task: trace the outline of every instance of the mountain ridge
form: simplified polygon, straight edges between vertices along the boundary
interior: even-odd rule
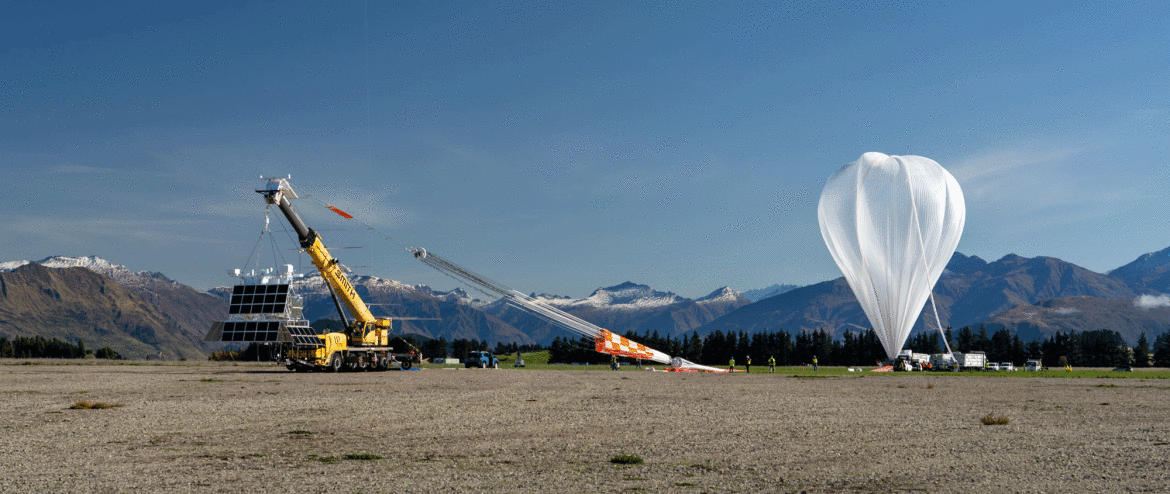
[[[1041,256],[1030,258],[1009,254],[993,262],[955,252],[934,290],[934,298],[940,318],[944,325],[956,328],[980,324],[1014,307],[1033,304],[1050,299],[1086,296],[1107,300],[1131,300],[1138,294],[1126,282],[1114,277],[1094,272],[1056,258]],[[708,334],[715,331],[810,331],[823,328],[839,339],[846,330],[862,330],[869,327],[868,320],[845,280],[843,277],[801,288],[748,305],[696,329],[699,334]],[[930,327],[934,328],[933,313],[926,305],[913,331],[925,329],[928,312]],[[1125,334],[1133,333],[1127,328]]]
[[[203,333],[196,332],[160,310],[158,306],[138,295],[133,288],[122,285],[110,277],[82,267],[49,268],[34,262],[24,264],[0,273],[0,334],[12,336],[40,336],[74,342],[82,339],[92,348],[109,345],[124,356],[131,358],[157,357],[167,359],[200,358],[206,350],[200,343]]]
[[[1056,258],[1041,256],[1027,258],[1010,253],[993,262],[955,252],[934,290],[940,318],[954,328],[984,323],[1025,335],[1047,335],[1060,330],[1077,330],[1103,324],[1113,325],[1129,341],[1143,327],[1159,330],[1170,316],[1170,298],[1155,289],[1170,269],[1169,248],[1140,257],[1104,275]],[[785,290],[755,301],[725,286],[701,298],[690,299],[629,281],[597,289],[583,299],[544,294],[533,297],[592,323],[620,333],[650,332],[679,337],[693,330],[704,335],[714,331],[796,331],[826,328],[837,338],[846,330],[863,330],[869,323],[843,277],[802,287],[774,286]],[[94,311],[94,317],[116,329],[139,329],[129,355],[149,355],[140,345],[160,341],[158,333],[178,334],[199,352],[213,347],[200,341],[212,321],[226,318],[226,286],[201,292],[158,273],[132,270],[97,257],[48,256],[40,261],[0,261],[0,294],[19,289],[47,298],[33,304],[42,323],[55,313],[86,319],[76,311]],[[435,318],[439,321],[399,320],[395,331],[451,339],[464,338],[500,342],[548,344],[556,336],[576,337],[502,301],[479,301],[460,288],[448,291],[350,272],[351,281],[378,316]],[[139,307],[138,324],[130,324],[83,302],[102,299],[102,283],[76,275],[47,276],[51,271],[80,269],[104,278],[126,290],[120,296],[151,307]],[[336,310],[319,274],[314,271],[293,283],[304,294],[306,318],[336,318]],[[55,336],[28,330],[29,319],[14,331],[13,300],[8,298],[8,315],[0,318],[0,334]],[[91,346],[100,342],[101,328],[95,326],[85,330],[72,329],[61,336],[84,339]],[[73,293],[68,283],[99,288],[83,296],[54,298],[51,294]],[[164,355],[191,355],[188,344],[171,342]],[[923,330],[925,317],[919,317],[915,330]]]

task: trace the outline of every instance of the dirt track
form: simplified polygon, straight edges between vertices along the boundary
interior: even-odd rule
[[[0,456],[5,464],[0,492],[391,492],[880,492],[916,490],[934,492],[1105,492],[1170,490],[1170,381],[1131,379],[1052,379],[923,375],[851,376],[812,379],[765,375],[683,375],[642,371],[439,370],[379,373],[297,374],[272,366],[188,365],[0,365]],[[106,410],[71,410],[68,406],[81,400],[123,405]],[[633,453],[646,460],[641,466],[614,466],[610,458]],[[1010,418],[1009,425],[984,426],[979,419],[989,413]],[[344,459],[355,454],[378,454],[379,460]]]

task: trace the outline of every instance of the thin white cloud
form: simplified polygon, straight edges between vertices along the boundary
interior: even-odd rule
[[[1133,171],[1116,168],[1089,165],[1102,158],[1099,152],[1107,146],[1099,144],[1083,145],[1054,145],[1043,148],[1008,148],[969,157],[947,166],[962,186],[970,213],[980,211],[1002,217],[1008,223],[1017,224],[1026,218],[1042,219],[1045,225],[1081,223],[1116,214],[1147,194],[1145,182],[1132,179]]]
[[[48,217],[17,216],[8,218],[0,226],[3,230],[24,236],[34,243],[40,240],[77,244],[88,244],[95,238],[116,238],[119,242],[132,241],[140,245],[159,246],[173,244],[229,244],[237,240],[218,237],[213,233],[223,228],[214,221],[183,220],[181,226],[172,220],[108,219],[100,218],[78,219],[68,219]],[[190,235],[191,231],[204,231],[210,234],[202,236]]]
[[[1143,309],[1151,309],[1165,307],[1170,307],[1170,295],[1159,295],[1155,296],[1151,295],[1141,295],[1134,300],[1134,306]]]
[[[49,174],[97,174],[114,173],[119,170],[113,168],[73,165],[60,165],[49,168],[46,172]]]
[[[1080,187],[1078,179],[1065,171],[1070,163],[1093,151],[1101,149],[1102,145],[1054,145],[1042,148],[1022,147],[999,149],[968,157],[946,166],[963,187],[964,195],[970,199],[1004,201],[1024,201],[1039,205],[1056,205],[1088,199],[1078,194],[1069,194]]]

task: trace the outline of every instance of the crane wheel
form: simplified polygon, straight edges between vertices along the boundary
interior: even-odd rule
[[[402,361],[401,366],[402,370],[407,370],[411,369],[412,365],[413,364],[409,361]]]
[[[368,370],[370,366],[365,357],[360,357],[356,364],[357,370],[363,372]]]
[[[339,354],[335,354],[331,358],[327,370],[330,372],[340,372],[342,368],[342,360]]]
[[[389,366],[388,360],[384,356],[376,357],[376,361],[375,370],[378,371],[384,371],[388,370]]]

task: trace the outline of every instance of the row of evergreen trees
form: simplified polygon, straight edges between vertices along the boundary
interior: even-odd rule
[[[802,331],[794,336],[784,331],[752,334],[716,331],[703,338],[693,332],[689,337],[661,337],[657,332],[629,333],[626,337],[669,354],[707,365],[726,365],[733,356],[742,364],[752,355],[754,365],[766,365],[768,357],[775,357],[778,365],[805,365],[815,356],[822,365],[870,365],[885,358],[885,352],[873,330],[862,332],[847,331],[841,340],[834,340],[823,328],[812,332]],[[965,326],[956,332],[948,328],[947,340],[955,352],[984,351],[991,362],[1012,362],[1017,366],[1029,359],[1043,359],[1047,365],[1054,366],[1061,362],[1080,367],[1109,367],[1122,365],[1170,367],[1170,331],[1158,335],[1151,347],[1145,334],[1141,334],[1136,346],[1130,349],[1117,331],[1057,332],[1051,336],[1026,342],[1003,327],[990,335],[982,325],[977,331]],[[122,359],[120,354],[108,346],[95,350],[87,348],[81,339],[75,345],[57,338],[15,336],[12,340],[0,336],[0,358],[84,358],[88,355],[105,359]],[[594,342],[587,338],[576,339],[556,337],[549,348],[551,363],[607,363],[610,355],[596,352]],[[490,349],[487,340],[459,339],[449,342],[443,337],[425,340],[413,334],[404,338],[421,349],[424,356],[451,356],[463,360],[470,352]],[[208,357],[212,360],[270,360],[275,356],[273,347],[252,344],[243,349],[215,352]],[[936,331],[921,331],[908,338],[905,348],[921,353],[941,353],[945,350]],[[545,350],[542,346],[498,343],[493,351],[498,355]]]
[[[875,333],[871,330],[864,332],[846,332],[842,340],[835,340],[824,330],[797,333],[795,337],[784,331],[750,334],[743,332],[723,332],[719,329],[703,338],[693,332],[689,337],[675,338],[670,336],[662,337],[656,332],[642,334],[630,333],[624,336],[635,341],[668,354],[706,365],[725,366],[733,356],[740,365],[745,365],[747,357],[751,357],[754,365],[766,365],[769,357],[775,358],[778,366],[807,365],[815,355],[821,365],[872,365],[877,361],[885,358],[885,353]],[[549,361],[559,363],[604,363],[611,358],[607,355],[596,352],[594,341],[587,338],[575,339],[558,337],[551,343]]]
[[[1029,359],[1042,359],[1047,365],[1054,366],[1063,359],[1069,365],[1087,367],[1110,367],[1126,364],[1142,367],[1153,365],[1160,366],[1170,366],[1170,332],[1165,332],[1157,337],[1152,349],[1144,332],[1140,334],[1136,346],[1130,348],[1118,332],[1108,330],[1057,332],[1046,338],[1039,338],[1025,343],[1018,335],[1013,335],[1004,327],[989,335],[982,325],[976,332],[967,327],[960,329],[956,337],[948,328],[947,338],[956,352],[983,351],[990,362],[1012,362],[1017,366]],[[938,333],[924,331],[914,335],[907,340],[906,348],[923,353],[938,353],[945,350],[941,344]],[[1155,354],[1151,360],[1151,350]]]
[[[862,332],[847,331],[841,340],[834,340],[823,328],[812,332],[802,331],[794,336],[784,331],[765,333],[728,332],[716,331],[703,338],[694,333],[680,338],[662,337],[656,332],[628,333],[626,337],[660,351],[698,363],[716,366],[726,365],[733,356],[741,366],[750,355],[755,365],[765,365],[769,357],[774,357],[778,365],[807,365],[815,355],[821,365],[873,365],[887,356],[873,329]],[[1134,348],[1129,348],[1117,331],[1058,332],[1051,336],[1026,342],[1003,327],[990,335],[982,325],[977,331],[965,326],[956,333],[948,327],[947,338],[953,351],[985,351],[989,362],[1011,362],[1021,366],[1027,359],[1041,359],[1048,365],[1053,366],[1062,361],[1072,366],[1089,367],[1110,367],[1124,364],[1170,366],[1170,331],[1159,335],[1151,349],[1144,332]],[[596,352],[594,342],[587,338],[574,339],[557,337],[551,344],[549,361],[557,363],[606,363],[610,356]],[[920,353],[941,353],[946,351],[936,331],[922,331],[911,336],[904,347]],[[1152,349],[1154,356],[1151,361],[1149,354]]]
[[[468,339],[459,339],[449,342],[445,337],[441,337],[424,341],[415,335],[407,335],[405,338],[421,350],[425,358],[444,357],[452,357],[463,361],[471,351],[486,351],[492,349],[486,340]],[[500,342],[494,347],[493,353],[498,356],[541,351],[545,349],[542,345],[506,343]]]
[[[95,350],[87,348],[82,340],[78,340],[77,345],[55,338],[49,340],[39,336],[30,337],[14,336],[11,341],[6,337],[0,337],[0,358],[84,358],[88,355],[92,355],[97,358],[110,359],[122,359],[121,355],[108,346]]]

